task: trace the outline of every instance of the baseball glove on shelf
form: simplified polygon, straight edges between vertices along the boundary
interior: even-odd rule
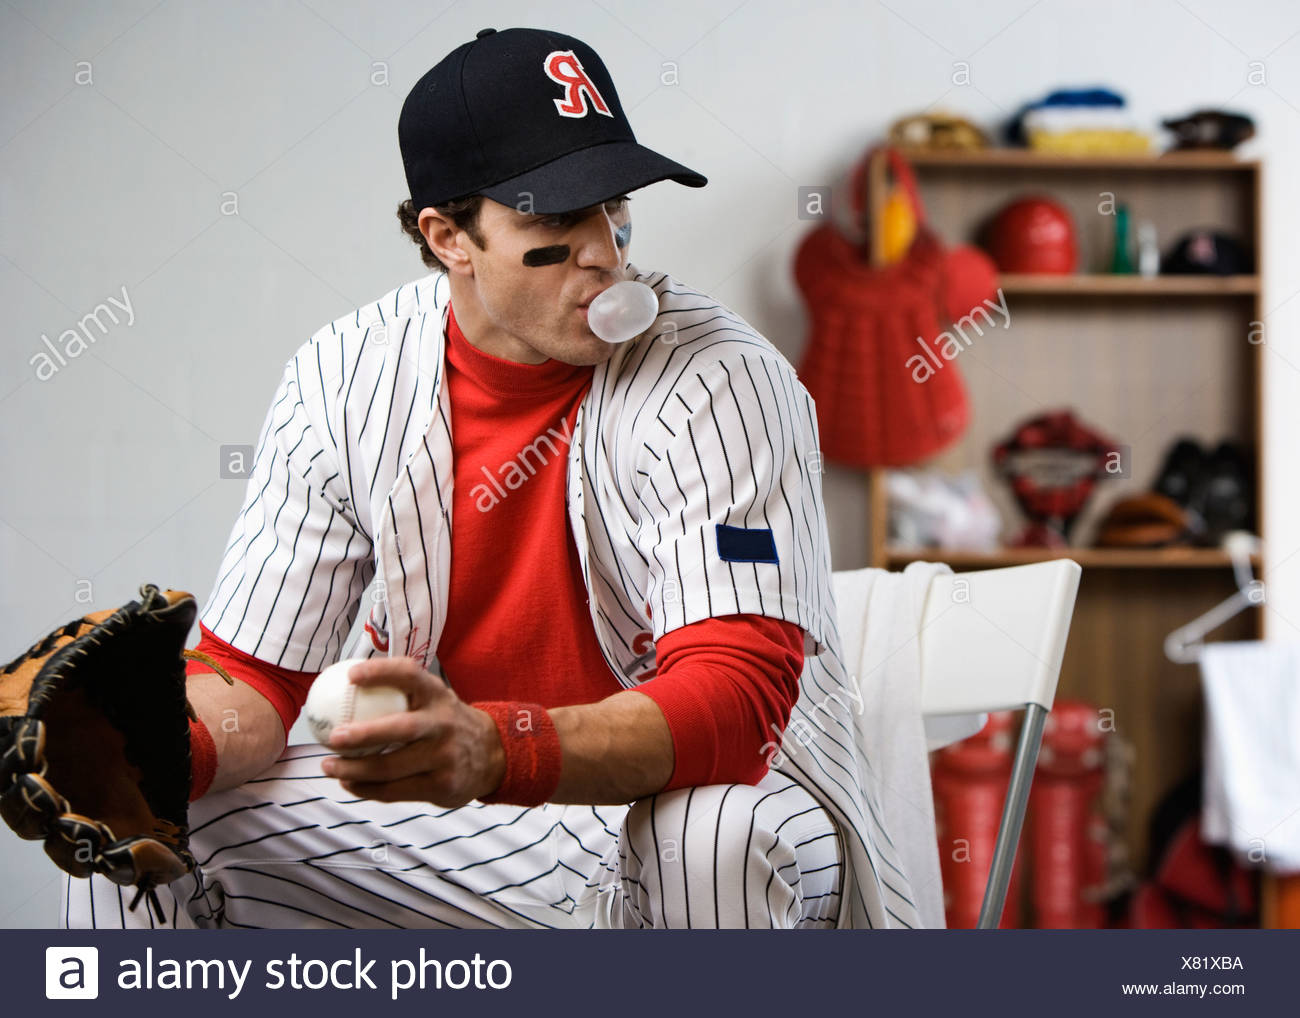
[[[185,658],[200,657],[233,686],[233,679],[206,656],[183,646],[198,611],[193,595],[145,584],[139,598],[118,609],[92,613],[56,629],[0,671],[0,816],[22,839],[44,840],[46,853],[63,870],[79,878],[99,873],[118,885],[137,886],[130,910],[145,896],[161,922],[165,922],[155,888],[193,871],[195,860],[189,849],[188,803],[191,780],[189,719],[197,717],[186,695]]]

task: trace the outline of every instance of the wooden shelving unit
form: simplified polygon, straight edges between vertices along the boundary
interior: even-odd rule
[[[1145,871],[1149,817],[1160,798],[1200,764],[1203,715],[1199,677],[1194,667],[1173,664],[1162,655],[1165,635],[1234,592],[1228,555],[1216,548],[1112,549],[1088,547],[1097,522],[1115,499],[1151,489],[1171,441],[1187,433],[1210,445],[1228,437],[1248,443],[1257,458],[1256,506],[1263,503],[1261,392],[1262,347],[1247,341],[1251,322],[1262,321],[1260,163],[1220,153],[1071,158],[1013,149],[969,153],[909,153],[929,219],[949,245],[971,241],[984,219],[1018,194],[1046,194],[1071,209],[1081,241],[1081,273],[1070,276],[1005,276],[1000,282],[1011,319],[1007,328],[989,329],[955,358],[970,395],[973,423],[958,442],[925,464],[953,472],[975,468],[1012,531],[1024,521],[1006,485],[991,471],[990,450],[1022,420],[1049,409],[1069,407],[1085,422],[1131,448],[1132,477],[1102,482],[1070,537],[1081,546],[1058,550],[1003,548],[988,553],[890,547],[883,470],[869,472],[870,565],[896,570],[917,559],[946,562],[956,570],[997,568],[1067,555],[1084,567],[1057,698],[1079,698],[1114,712],[1116,730],[1136,748],[1126,840],[1132,866]],[[1230,277],[1105,275],[1114,220],[1099,212],[1105,203],[1127,203],[1133,220],[1155,223],[1162,252],[1184,231],[1203,225],[1241,235],[1254,254],[1254,274]],[[1262,639],[1265,613],[1254,608],[1214,632],[1212,639]],[[878,210],[883,194],[883,170],[869,175],[869,202]]]

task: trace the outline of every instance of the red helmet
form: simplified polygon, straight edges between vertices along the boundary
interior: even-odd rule
[[[1058,203],[1047,198],[1034,196],[1021,198],[1008,204],[995,215],[988,226],[985,246],[1000,271],[1007,273],[1046,274],[1070,274],[1077,268],[1077,245],[1074,224],[1069,212]]]

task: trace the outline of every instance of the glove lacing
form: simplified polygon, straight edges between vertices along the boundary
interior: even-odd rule
[[[229,685],[233,687],[236,682],[225,669],[216,660],[206,653],[195,649],[186,648],[181,651],[183,659],[196,659],[207,665]],[[199,721],[198,716],[187,696],[186,701],[186,711],[189,718],[194,721]]]
[[[137,892],[128,906],[128,911],[134,912],[142,897],[147,895],[147,901],[161,924],[166,925],[167,921],[154,886],[142,883],[137,888]]]
[[[49,653],[59,639],[66,637],[75,637],[79,628],[83,625],[85,619],[76,619],[50,633],[20,656],[0,669],[0,674],[8,674],[14,671],[28,660],[41,657]]]

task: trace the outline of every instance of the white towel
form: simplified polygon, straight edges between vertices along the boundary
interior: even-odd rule
[[[1244,863],[1261,866],[1277,873],[1300,872],[1300,642],[1244,641],[1207,643],[1201,651],[1201,668],[1206,707],[1203,784],[1202,835],[1207,842],[1230,846]]]
[[[920,712],[920,626],[929,585],[935,576],[952,572],[945,563],[912,562],[901,573],[872,568],[834,573],[835,593],[845,659],[863,694],[863,731],[868,757],[873,763],[884,828],[888,830],[912,885],[918,912],[925,928],[946,927],[928,758],[927,731]],[[934,740],[941,745],[977,731],[984,721],[966,714],[954,729],[950,718],[945,736]]]

